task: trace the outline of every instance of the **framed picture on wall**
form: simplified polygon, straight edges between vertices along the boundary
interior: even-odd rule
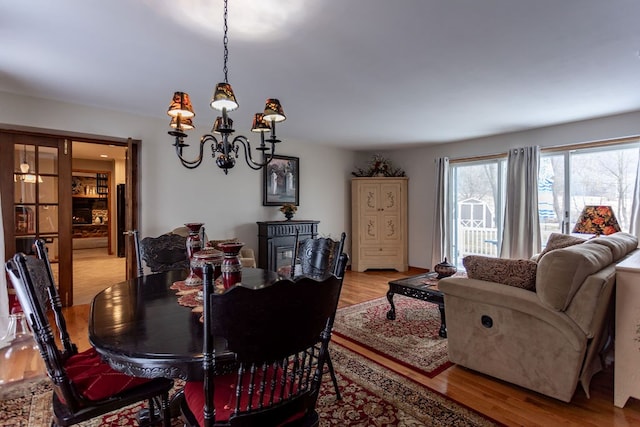
[[[299,205],[299,158],[287,156],[274,155],[272,160],[267,166],[263,168],[263,206],[279,206],[288,203]]]

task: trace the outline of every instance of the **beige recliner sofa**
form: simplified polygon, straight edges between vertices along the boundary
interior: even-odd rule
[[[550,251],[542,255],[535,266],[535,290],[530,290],[484,280],[454,277],[441,280],[438,285],[444,294],[448,341],[449,360],[457,364],[567,402],[571,401],[579,380],[588,397],[590,379],[603,368],[601,350],[610,337],[610,322],[613,304],[612,295],[615,283],[615,264],[638,248],[638,238],[626,233],[617,233],[612,235],[597,237],[576,245]]]

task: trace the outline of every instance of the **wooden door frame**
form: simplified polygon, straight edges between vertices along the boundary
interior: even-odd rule
[[[64,182],[71,183],[72,165],[72,155],[71,146],[73,141],[102,144],[114,144],[127,147],[132,157],[134,168],[129,168],[130,162],[126,162],[126,181],[127,195],[126,225],[134,227],[138,227],[138,182],[139,146],[140,140],[136,140],[111,137],[100,137],[78,133],[50,131],[19,126],[11,128],[0,128],[0,187],[3,196],[1,209],[3,217],[3,224],[5,252],[5,261],[12,257],[16,250],[15,242],[14,221],[12,210],[14,193],[13,183],[14,157],[14,145],[19,136],[30,136],[38,138],[54,138],[59,140],[59,223],[59,258],[60,266],[69,266],[59,269],[59,281],[58,286],[63,306],[73,306],[72,235],[72,212],[71,185],[65,186]],[[127,267],[132,251],[127,249]],[[130,276],[127,268],[127,277],[135,277]],[[62,202],[69,205],[63,207]],[[130,246],[128,241],[126,247]]]
[[[135,230],[139,230],[139,207],[138,203],[139,197],[139,178],[140,140],[135,140],[130,137],[127,141],[126,173],[125,196],[126,196],[125,211],[125,232],[129,232]],[[126,278],[128,279],[136,277],[138,272],[137,263],[137,252],[136,252],[133,234],[127,233],[125,241],[126,267]]]

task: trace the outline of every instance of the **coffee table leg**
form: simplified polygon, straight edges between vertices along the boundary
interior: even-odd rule
[[[439,336],[443,338],[447,338],[447,330],[446,326],[445,309],[444,304],[438,304],[441,320],[441,325],[439,331]]]
[[[387,313],[387,316],[386,314],[388,320],[395,320],[396,318],[395,310],[395,306],[393,302],[393,298],[394,294],[392,291],[388,291],[386,295],[390,305],[390,309]]]

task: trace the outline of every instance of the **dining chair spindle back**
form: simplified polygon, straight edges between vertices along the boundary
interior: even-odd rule
[[[264,288],[254,289],[236,286],[220,294],[212,294],[213,272],[210,265],[204,267],[204,382],[187,382],[184,391],[183,414],[189,425],[210,426],[226,425],[230,426],[285,425],[294,421],[296,425],[311,426],[319,425],[319,418],[315,408],[320,388],[330,335],[330,322],[339,298],[341,279],[331,275],[321,281],[303,276],[299,281],[282,280]],[[212,345],[214,338],[225,338],[229,349],[235,353],[238,365],[237,372],[216,375],[215,356]]]

